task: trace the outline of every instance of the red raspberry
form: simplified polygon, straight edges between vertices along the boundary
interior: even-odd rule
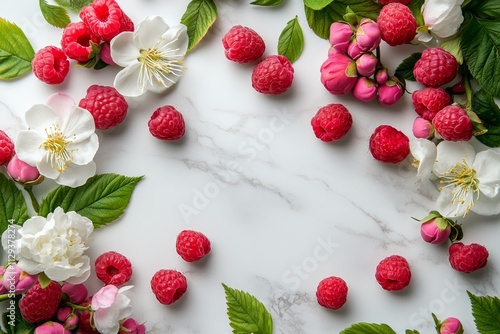
[[[159,108],[155,110],[150,119],[148,123],[149,129],[151,134],[155,137],[159,139],[166,140],[175,140],[179,139],[184,135],[185,131],[185,123],[182,114],[178,111],[172,106],[167,105]]]
[[[100,255],[95,261],[95,270],[97,277],[107,285],[121,285],[129,281],[131,277],[132,273],[132,267],[131,263],[128,258],[121,254],[117,252],[113,251],[109,251]]]
[[[395,2],[386,5],[382,8],[378,17],[377,21],[381,34],[382,39],[391,46],[396,46],[411,42],[416,35],[417,24],[416,20],[411,11],[406,5]]]
[[[82,22],[69,23],[65,28],[64,28],[61,41],[61,45],[62,49],[68,58],[73,59],[79,62],[86,62],[93,57],[92,51],[93,51],[91,42],[98,45],[101,39],[91,32],[86,24]]]
[[[257,91],[264,94],[272,94],[274,95],[283,93],[291,87],[294,74],[294,70],[292,64],[285,56],[280,55],[268,56],[255,67],[252,73],[252,86]]]
[[[95,328],[93,324],[92,317],[91,318],[92,313],[86,310],[80,310],[79,312],[78,327],[76,334],[99,334],[99,333]],[[91,304],[92,297],[90,297],[81,304],[81,306],[86,307],[90,306]]]
[[[83,7],[80,13],[80,17],[85,24],[87,24],[91,31],[105,41],[109,43],[113,37],[124,31],[133,31],[133,23],[124,13],[116,1],[112,0],[94,0],[94,2],[87,6]]]
[[[451,141],[467,141],[471,139],[473,135],[473,124],[466,111],[458,106],[454,105],[449,105],[439,111],[435,116],[432,121],[435,130],[444,140]]]
[[[348,287],[346,283],[342,278],[334,276],[326,278],[319,282],[316,293],[317,300],[320,305],[326,308],[332,309],[336,310],[342,307],[345,303],[347,299]]]
[[[60,49],[54,46],[46,46],[38,51],[34,56],[32,63],[33,72],[38,79],[48,84],[59,84],[63,82],[67,75],[69,70],[69,62],[64,52]]]
[[[412,1],[410,0],[379,0],[379,3],[383,5],[386,5],[390,3],[394,3],[397,2],[402,4],[407,5]]]
[[[407,261],[404,257],[397,255],[392,255],[382,260],[377,266],[375,275],[376,279],[383,289],[390,291],[398,291],[403,289],[409,285],[411,278],[411,273],[409,265]]]
[[[11,139],[10,138],[4,131],[0,130],[0,165],[2,165],[9,162],[12,157],[15,153],[14,145]]]
[[[449,250],[449,261],[453,269],[462,272],[466,273],[470,273],[482,268],[486,266],[489,254],[487,250],[484,246],[474,243],[465,246],[462,242],[458,242],[450,245]]]
[[[426,88],[419,90],[414,91],[412,94],[412,99],[415,110],[421,117],[427,120],[431,121],[440,110],[447,106],[451,103],[451,97],[444,89],[440,88],[426,87]]]
[[[185,276],[181,273],[175,270],[167,269],[161,269],[155,273],[151,280],[151,288],[157,299],[160,303],[165,305],[169,305],[180,299],[187,289],[187,281]]]
[[[383,162],[396,164],[404,160],[408,155],[410,151],[409,144],[409,138],[402,132],[388,125],[381,125],[376,128],[369,141],[369,148],[371,153],[375,159]]]
[[[417,82],[423,85],[433,87],[441,86],[450,82],[456,77],[458,67],[458,63],[455,57],[447,51],[439,47],[432,48],[428,48],[423,51],[420,59],[415,63],[413,71],[414,76]]]
[[[52,280],[47,287],[42,288],[38,280],[25,294],[19,301],[19,306],[22,317],[27,321],[31,323],[35,323],[49,320],[57,313],[62,296],[62,289],[60,284]]]
[[[346,107],[341,104],[329,104],[319,109],[315,116],[311,120],[311,124],[316,137],[323,141],[328,142],[338,140],[344,136],[348,132],[352,125],[352,117]]]
[[[103,130],[113,127],[121,123],[126,117],[128,109],[128,104],[125,98],[114,88],[109,86],[91,85],[87,90],[87,94],[79,103],[79,107],[87,110],[92,114],[96,128]]]
[[[265,50],[265,45],[264,41],[259,34],[250,28],[239,25],[232,27],[224,36],[222,39],[222,43],[225,50],[225,54],[228,60],[240,63],[249,63],[258,60],[263,54]]]
[[[176,241],[176,251],[185,261],[190,262],[198,261],[210,252],[211,246],[209,239],[203,234],[199,232],[191,230],[183,230],[178,234]]]

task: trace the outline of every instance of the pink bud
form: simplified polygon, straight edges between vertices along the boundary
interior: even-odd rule
[[[6,267],[4,272],[2,281],[3,285],[9,292],[14,291],[15,294],[23,293],[30,289],[38,280],[38,275],[30,275],[23,271],[16,263],[12,263]]]
[[[1,284],[0,285],[0,295],[6,294],[10,291],[8,289],[4,287],[3,283]],[[4,268],[4,266],[0,266],[0,282],[3,282]]]
[[[440,244],[446,241],[449,236],[451,232],[451,227],[441,218],[436,218],[429,221],[422,223],[420,232],[423,239],[425,241],[432,244]],[[438,224],[442,225],[441,228]]]
[[[352,90],[353,96],[357,99],[365,102],[370,101],[377,96],[377,85],[375,81],[369,78],[363,77],[359,77],[355,85]]]
[[[68,306],[64,306],[64,307],[59,308],[56,314],[57,321],[64,322],[72,312],[72,308]]]
[[[414,119],[412,130],[415,137],[417,138],[432,139],[434,136],[434,127],[432,124],[432,122],[421,117],[418,117]]]
[[[386,83],[389,77],[387,70],[384,68],[380,69],[379,69],[375,75],[375,80],[376,78],[377,83],[381,85]]]
[[[66,319],[64,322],[64,327],[69,330],[73,330],[77,328],[78,327],[79,319],[78,315],[74,313],[71,313]]]
[[[403,94],[403,90],[401,86],[395,81],[390,79],[385,84],[378,86],[378,98],[380,103],[387,106],[393,105],[395,103],[400,99]]]
[[[100,57],[103,62],[109,65],[116,65],[111,56],[111,51],[109,43],[103,43],[100,50]]]
[[[50,321],[47,322],[35,328],[34,334],[71,334],[70,330],[65,329],[63,325],[59,323]]]
[[[118,334],[127,334],[125,333],[134,334],[144,334],[146,329],[144,324],[141,324],[132,318],[127,318],[121,325],[121,326],[120,330]]]
[[[465,332],[461,323],[458,319],[453,317],[450,317],[442,321],[439,331],[440,334],[462,334]]]
[[[322,65],[320,70],[321,72],[321,81],[328,91],[333,94],[346,94],[352,89],[356,82],[357,78],[356,63],[344,54],[334,54],[326,60]]]
[[[76,284],[64,283],[62,286],[62,292],[66,294],[69,298],[72,303],[76,304],[80,304],[87,298],[88,292],[87,287],[83,284]]]
[[[353,35],[353,30],[350,25],[346,23],[335,22],[330,25],[330,35],[329,39],[331,44],[333,48],[342,53],[347,52],[347,48],[349,44],[350,40]]]
[[[356,39],[359,46],[362,50],[370,52],[376,49],[380,45],[381,39],[381,33],[379,28],[376,22],[372,20],[367,18],[363,18],[360,22],[356,31]]]
[[[353,59],[355,59],[359,58],[364,51],[361,49],[356,40],[354,40],[350,42],[347,50],[347,54]]]
[[[378,60],[374,54],[370,52],[371,53],[363,53],[356,61],[356,65],[359,75],[366,77],[368,77],[374,74],[378,63]]]
[[[20,183],[25,183],[37,180],[41,176],[37,168],[29,165],[23,161],[20,160],[16,154],[10,161],[7,166],[7,170],[12,179]]]

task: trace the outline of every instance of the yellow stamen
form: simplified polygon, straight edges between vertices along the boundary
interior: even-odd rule
[[[58,125],[54,124],[49,128],[45,130],[47,135],[47,139],[43,142],[41,146],[49,153],[48,160],[50,160],[51,168],[56,168],[59,173],[63,172],[67,169],[67,165],[73,160],[73,155],[74,149],[69,148],[73,140],[73,139],[68,138],[63,134]]]

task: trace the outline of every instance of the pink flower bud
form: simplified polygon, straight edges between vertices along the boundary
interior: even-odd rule
[[[29,165],[23,161],[21,161],[15,154],[10,161],[7,166],[7,170],[12,179],[13,179],[17,182],[21,183],[25,183],[34,181],[39,180],[40,174],[37,168]]]
[[[38,275],[30,275],[23,271],[16,263],[12,263],[6,267],[3,276],[2,282],[4,287],[10,292],[14,291],[15,294],[23,293],[30,289],[38,280]]]
[[[453,317],[450,317],[442,321],[439,331],[440,334],[463,334],[464,332],[463,326],[459,320]]]
[[[77,314],[73,313],[70,313],[64,322],[64,327],[69,330],[73,330],[77,328],[79,323],[79,318]]]
[[[76,304],[80,304],[87,298],[88,292],[87,287],[83,284],[76,284],[64,283],[62,286],[62,292],[66,294],[72,303]]]
[[[375,81],[369,78],[363,77],[359,77],[355,85],[352,90],[353,96],[357,99],[365,102],[369,101],[373,99],[377,96],[377,85]]]
[[[10,291],[4,287],[3,283],[1,284],[0,285],[0,295],[6,294]],[[4,266],[0,266],[0,282],[3,282],[4,268]]]
[[[378,60],[374,54],[370,52],[371,53],[363,53],[356,61],[356,65],[359,75],[366,77],[368,77],[374,74],[378,63]]]
[[[381,33],[379,28],[376,22],[372,20],[367,18],[363,18],[360,22],[356,31],[356,39],[358,44],[360,48],[364,51],[370,52],[374,50],[380,45],[381,39]]]
[[[347,48],[351,39],[353,35],[353,30],[350,25],[346,23],[335,22],[330,25],[330,35],[329,39],[331,44],[333,48],[342,53],[347,52]]]
[[[379,69],[375,75],[375,78],[378,84],[382,85],[386,83],[389,77],[387,70],[384,68],[380,69]]]
[[[378,98],[380,103],[384,105],[389,106],[394,104],[400,99],[403,94],[403,88],[394,80],[389,79],[386,83],[378,87]]]
[[[59,323],[50,321],[47,322],[35,328],[34,334],[71,334],[70,330],[65,329],[63,325]]]
[[[109,65],[116,65],[111,56],[111,51],[109,43],[103,43],[100,50],[100,57],[103,62]]]
[[[422,223],[420,232],[423,239],[425,241],[432,244],[440,244],[446,241],[449,236],[451,232],[451,226],[448,225],[444,219],[440,218],[436,218],[429,221]]]
[[[59,308],[56,314],[56,319],[62,323],[67,319],[69,315],[73,312],[71,307],[67,306],[66,306]]]
[[[434,127],[432,124],[432,122],[421,117],[418,117],[414,119],[412,130],[415,137],[417,138],[432,139],[434,136]]]
[[[354,40],[350,42],[347,50],[347,54],[353,59],[355,59],[359,58],[364,51],[360,48],[356,40]]]
[[[352,89],[356,82],[357,78],[356,63],[344,54],[334,54],[323,63],[320,70],[321,72],[321,81],[328,91],[333,94],[346,94]]]
[[[121,326],[120,330],[118,334],[127,334],[125,333],[132,334],[144,334],[146,329],[144,324],[141,324],[132,318],[127,318],[121,325]]]

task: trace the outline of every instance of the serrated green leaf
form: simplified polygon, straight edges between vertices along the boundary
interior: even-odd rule
[[[296,61],[300,56],[303,50],[304,46],[304,38],[302,29],[300,25],[297,17],[293,18],[295,19],[290,20],[282,31],[279,37],[278,42],[278,54],[285,56],[292,63]]]
[[[407,5],[416,19],[417,25],[417,27],[425,25],[425,23],[422,12],[422,5],[424,4],[425,0],[413,0]]]
[[[452,54],[456,59],[459,64],[463,64],[463,55],[460,44],[461,40],[459,36],[456,36],[456,37],[443,42],[440,45],[442,48]]]
[[[411,330],[407,329],[405,332],[405,334],[420,334],[420,332],[416,330]]]
[[[8,21],[0,17],[0,31],[2,32],[0,35],[0,80],[8,80],[16,78],[31,70],[31,62],[35,53],[31,45],[23,31],[15,24]]]
[[[54,26],[59,28],[63,28],[67,26],[71,21],[69,16],[66,10],[62,7],[57,6],[48,4],[45,0],[39,0],[39,5],[43,16],[48,23]]]
[[[497,0],[482,0],[480,1],[476,1],[473,6],[470,6],[475,15],[481,17],[485,18],[498,19],[500,16],[500,2]]]
[[[414,81],[416,80],[413,74],[413,69],[415,64],[421,57],[421,53],[413,53],[399,64],[395,71],[396,75],[398,75],[402,77],[406,80]]]
[[[250,3],[253,5],[266,6],[277,6],[283,3],[284,0],[256,0]]]
[[[273,326],[272,317],[263,304],[253,296],[244,291],[233,289],[222,283],[222,285],[225,291],[227,307],[227,313],[230,321],[230,325],[233,329],[233,334],[248,334],[252,333],[259,334],[272,334],[273,330]]]
[[[477,18],[466,12],[466,21],[461,36],[461,46],[465,62],[472,76],[478,81],[481,86],[495,96],[500,98],[500,21]]]
[[[187,31],[189,39],[188,47],[188,51],[195,47],[206,34],[217,18],[217,8],[213,0],[191,0],[187,7],[187,8],[181,19],[181,23],[187,26]]]
[[[0,173],[0,235],[7,229],[9,224],[13,223],[21,226],[29,217],[26,203],[22,193],[17,187],[14,181],[6,177]]]
[[[480,90],[475,93],[472,99],[472,109],[480,119],[487,130],[488,131],[484,134],[475,137],[484,144],[491,147],[500,147],[500,108],[495,102],[493,96],[484,90]]]
[[[341,334],[397,334],[391,327],[385,324],[380,324],[366,323],[362,322],[364,323],[359,323],[355,324],[348,328],[339,333]]]
[[[472,313],[477,329],[480,334],[495,334],[500,333],[500,299],[497,297],[486,296],[486,297],[477,296],[468,291],[467,290],[471,303],[472,309]]]
[[[42,201],[40,208],[39,215],[45,217],[59,206],[66,212],[70,211],[74,211],[92,220],[95,228],[98,228],[111,222],[119,218],[124,212],[129,203],[133,192],[136,186],[143,177],[131,177],[115,174],[101,174],[93,177],[88,180],[85,185],[75,188],[64,186],[59,186],[47,195]]]
[[[304,0],[304,5],[314,10],[321,10],[335,0]]]
[[[62,7],[68,10],[75,12],[79,12],[84,6],[88,5],[94,1],[92,0],[55,0],[56,3]]]

